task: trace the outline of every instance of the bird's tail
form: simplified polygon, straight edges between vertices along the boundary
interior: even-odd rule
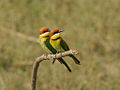
[[[64,64],[66,68],[67,68],[70,73],[71,71],[71,70],[67,64],[62,58],[58,58],[59,61],[63,63],[61,64]]]
[[[73,55],[70,55],[70,56],[74,61],[75,63],[80,65],[80,61]]]

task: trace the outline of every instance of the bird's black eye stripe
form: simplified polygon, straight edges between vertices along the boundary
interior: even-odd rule
[[[55,34],[59,32],[54,32],[54,34]]]
[[[49,31],[43,31],[43,33],[47,32]]]

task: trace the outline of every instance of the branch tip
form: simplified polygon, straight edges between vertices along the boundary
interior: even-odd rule
[[[68,51],[67,51],[55,54],[44,54],[41,56],[36,58],[35,62],[34,60],[32,75],[31,86],[31,90],[36,90],[36,84],[37,76],[37,72],[39,65],[39,63],[45,60],[49,59],[50,60],[59,58],[71,55],[72,54],[77,55],[75,54],[80,54],[75,50],[70,50]]]

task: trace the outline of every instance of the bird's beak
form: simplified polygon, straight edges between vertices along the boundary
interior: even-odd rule
[[[59,32],[63,32],[65,30],[59,30]]]

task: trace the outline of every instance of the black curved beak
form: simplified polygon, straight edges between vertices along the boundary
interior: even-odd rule
[[[63,32],[65,30],[59,30],[59,32]]]

